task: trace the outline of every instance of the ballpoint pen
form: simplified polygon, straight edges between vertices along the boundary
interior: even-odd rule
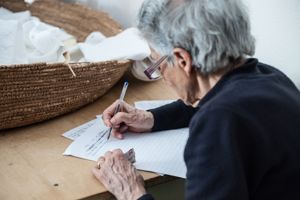
[[[121,105],[122,101],[123,102],[126,92],[128,86],[128,82],[126,82],[128,81],[124,82],[123,88],[120,96],[118,104],[114,112],[114,115],[119,112]],[[109,131],[108,135],[107,140],[109,140],[111,134],[112,128],[112,126],[109,130]]]

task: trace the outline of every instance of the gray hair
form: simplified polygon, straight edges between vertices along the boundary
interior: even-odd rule
[[[137,27],[148,41],[151,47],[161,55],[167,55],[171,56],[173,48],[178,47],[183,48],[191,54],[193,60],[193,64],[198,70],[204,74],[212,73],[221,69],[246,56],[253,56],[255,49],[255,40],[250,31],[250,25],[248,15],[245,7],[240,0],[145,0],[139,12],[138,19],[138,23]]]

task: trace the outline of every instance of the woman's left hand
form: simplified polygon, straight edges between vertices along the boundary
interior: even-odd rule
[[[137,199],[146,193],[144,186],[144,181],[142,176],[138,172],[134,166],[128,160],[120,149],[115,150],[106,152],[104,156],[99,158],[98,162],[98,166],[94,167],[92,171],[95,176],[106,188],[109,191],[119,200],[135,200]]]

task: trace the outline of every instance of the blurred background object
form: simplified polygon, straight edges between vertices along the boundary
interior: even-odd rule
[[[143,2],[143,0],[65,0],[63,1],[70,2],[75,2],[90,6],[90,7],[103,10],[107,12],[125,28],[131,27],[135,25],[136,16],[140,7]]]
[[[252,26],[252,32],[256,39],[256,52],[254,56],[258,58],[260,61],[274,66],[281,70],[291,78],[299,89],[300,87],[300,59],[298,58],[300,55],[300,0],[288,0],[284,1],[280,0],[243,0],[248,7]],[[66,0],[69,1],[81,3],[98,9],[102,9],[106,11],[125,28],[136,25],[136,16],[143,0]]]

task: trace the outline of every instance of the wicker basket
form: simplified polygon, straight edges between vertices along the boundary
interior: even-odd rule
[[[69,64],[77,76],[75,78],[69,69],[67,64],[61,63],[50,64],[42,63],[28,64],[8,66],[0,65],[0,129],[4,129],[22,126],[38,122],[61,115],[79,108],[95,100],[106,92],[120,79],[131,64],[131,61],[107,61],[109,62],[86,63],[71,63]],[[106,14],[102,12],[92,10],[81,5],[65,3],[57,0],[39,0],[28,6],[21,0],[0,0],[0,6],[15,11],[30,10],[33,15],[38,17],[43,21],[61,28],[76,37],[78,41],[82,41],[90,32],[98,30],[107,36],[115,35],[121,31],[120,25],[114,21]]]

